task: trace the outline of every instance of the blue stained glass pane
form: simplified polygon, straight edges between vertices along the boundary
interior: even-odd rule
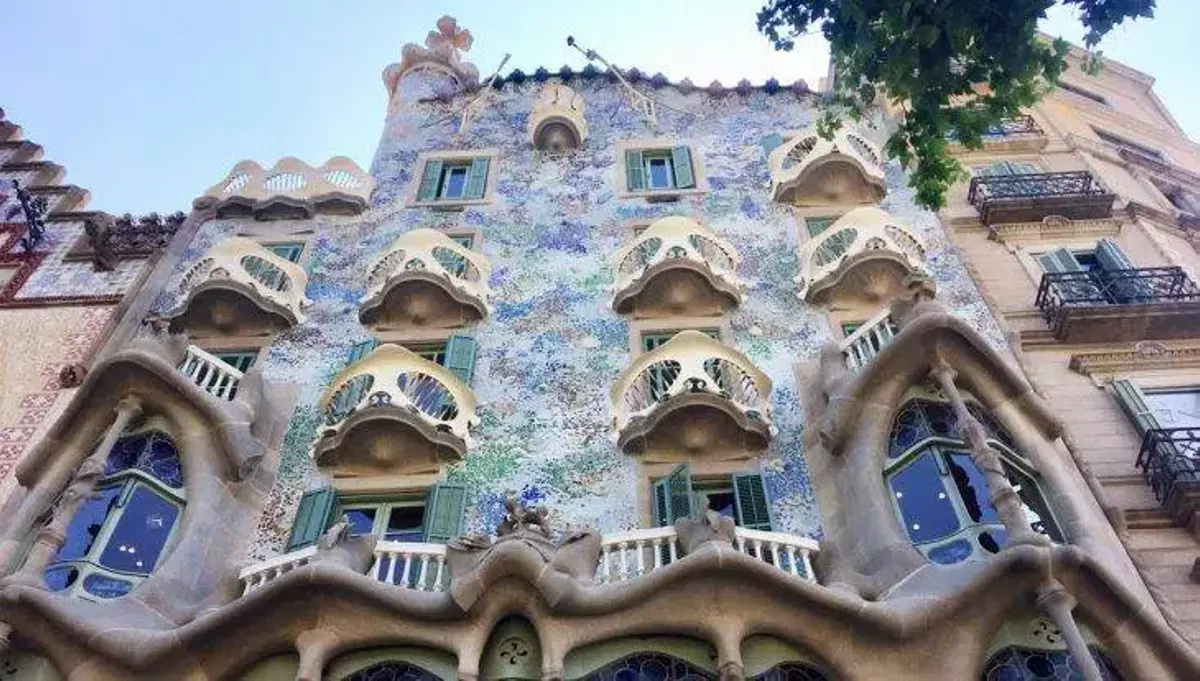
[[[102,574],[91,574],[84,579],[83,588],[90,594],[103,598],[114,598],[122,596],[130,592],[134,586],[131,581],[113,578]]]
[[[928,550],[927,555],[932,562],[940,564],[951,564],[963,561],[970,557],[972,553],[972,547],[970,542],[966,539],[958,539],[946,544],[938,546]]]
[[[1062,681],[1084,681],[1084,677],[1076,662],[1067,650],[1039,650],[1013,646],[1001,650],[992,656],[985,665],[982,681],[1026,681],[1039,680]],[[1100,669],[1103,681],[1121,681],[1122,677],[1109,658],[1096,648],[1089,648]]]
[[[923,402],[922,404],[932,432],[935,436],[957,439],[964,439],[964,434],[960,431],[956,415],[949,404],[934,402]]]
[[[77,567],[73,565],[64,565],[47,569],[43,574],[44,581],[50,591],[61,591],[71,586],[78,577],[79,572]]]
[[[343,513],[349,520],[351,536],[360,536],[372,534],[375,518],[376,510],[371,508],[348,509]]]
[[[946,456],[951,476],[955,483],[964,506],[973,522],[980,523],[999,522],[999,518],[990,501],[988,488],[983,474],[966,453],[952,453]]]
[[[344,681],[441,681],[441,678],[419,667],[400,661],[386,661],[359,670],[344,678]]]
[[[684,661],[666,654],[645,652],[637,653],[609,663],[581,679],[581,681],[706,681],[717,677]]]
[[[53,562],[69,561],[86,556],[95,542],[109,514],[113,512],[124,485],[117,485],[97,490],[94,497],[87,500],[73,518],[67,529],[65,542],[54,558]]]
[[[751,681],[827,681],[825,674],[810,665],[797,662],[784,662],[756,676],[751,677]]]
[[[180,509],[176,504],[154,492],[149,488],[139,483],[134,488],[98,562],[107,568],[138,574],[147,575],[153,570],[177,519]]]
[[[175,445],[169,438],[160,433],[156,433],[150,441],[150,446],[144,450],[136,466],[170,487],[179,489],[183,486],[182,468]]]
[[[145,447],[149,434],[144,432],[134,435],[122,437],[117,440],[106,462],[105,476],[113,475],[136,466],[138,458]]]
[[[923,439],[929,437],[929,429],[922,411],[917,403],[909,403],[897,416],[893,427],[889,449],[889,456],[894,458],[899,456]]]
[[[944,537],[960,529],[960,524],[951,501],[941,481],[937,464],[930,452],[926,451],[901,470],[890,477],[889,485],[899,507],[906,531],[913,543],[923,543]]]

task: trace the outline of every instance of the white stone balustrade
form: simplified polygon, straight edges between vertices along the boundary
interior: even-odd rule
[[[375,300],[400,277],[415,271],[431,274],[448,286],[477,301],[484,310],[489,310],[490,288],[488,282],[491,272],[490,263],[485,256],[462,245],[443,233],[431,229],[421,228],[400,235],[371,265],[362,302]]]
[[[634,417],[645,416],[677,396],[687,393],[706,393],[724,398],[737,410],[755,420],[770,424],[772,381],[742,353],[698,331],[686,330],[677,334],[665,344],[636,358],[612,388],[611,395],[614,417],[614,435],[618,436]]]
[[[206,391],[220,399],[232,400],[243,377],[243,372],[196,346],[189,345],[179,369],[187,378]]]
[[[855,372],[871,361],[895,336],[899,331],[898,326],[892,318],[890,308],[885,310],[863,324],[852,333],[846,337],[839,346],[846,360],[847,368]]]
[[[281,158],[269,171],[253,160],[244,160],[236,164],[224,179],[206,190],[194,203],[196,209],[217,205],[236,199],[252,204],[264,204],[276,199],[285,199],[316,204],[335,196],[350,200],[358,208],[349,212],[359,212],[366,207],[375,184],[374,177],[363,171],[350,158],[338,156],[315,168],[294,157]]]
[[[689,264],[707,276],[714,288],[726,292],[740,303],[744,283],[737,274],[740,258],[735,247],[693,219],[680,216],[671,216],[656,220],[618,251],[615,258],[616,275],[613,287],[615,307],[620,307],[619,303],[631,290],[644,288],[645,279],[662,270],[664,263]]]
[[[303,268],[278,255],[251,239],[236,236],[227,238],[214,246],[183,275],[181,289],[189,295],[194,288],[213,280],[228,280],[247,288],[253,294],[286,310],[294,319],[294,323],[302,323],[306,318],[303,310],[312,303],[305,295],[307,284],[307,275]]]
[[[271,558],[243,569],[239,574],[239,580],[243,588],[243,595],[248,594],[264,585],[270,581],[290,571],[304,566],[310,563],[317,551],[316,546],[309,546]]]
[[[853,210],[840,217],[824,231],[811,239],[802,247],[800,255],[800,273],[795,279],[799,296],[811,302],[842,280],[848,272],[860,264],[886,258],[905,270],[904,274],[930,274],[925,259],[925,246],[913,230],[883,211],[873,207],[861,207]]]
[[[434,429],[448,431],[470,447],[470,428],[477,424],[476,400],[470,388],[445,367],[427,360],[401,346],[386,343],[378,347],[360,361],[344,369],[333,381],[321,402],[326,428],[323,437],[332,437],[340,431],[350,414],[363,409],[388,406],[413,413]]]
[[[386,540],[377,542],[374,554],[374,560],[369,572],[374,579],[403,588],[424,591],[438,592],[445,591],[448,584],[449,574],[446,564],[446,545],[435,543],[400,542]]]
[[[832,139],[824,139],[813,129],[786,140],[768,154],[768,164],[770,169],[772,198],[776,201],[810,203],[812,198],[825,198],[815,203],[842,203],[834,196],[826,195],[829,191],[848,188],[831,186],[826,178],[817,177],[817,170],[831,162],[848,162],[856,168],[865,186],[853,192],[858,199],[872,193],[877,201],[886,191],[882,153],[876,146],[859,133],[844,126],[837,131]]]
[[[588,129],[585,117],[585,105],[583,97],[570,87],[557,83],[551,83],[544,86],[534,101],[528,125],[528,132],[531,143],[535,148],[550,151],[561,151],[582,146],[588,137]]]
[[[819,546],[815,540],[785,533],[756,530],[738,527],[736,531],[736,547],[740,552],[768,563],[787,573],[813,583],[817,583],[811,560],[812,555],[819,551]]]
[[[674,526],[640,529],[610,535],[602,537],[601,554],[595,577],[596,583],[610,583],[630,580],[647,574],[679,559],[682,554]]]

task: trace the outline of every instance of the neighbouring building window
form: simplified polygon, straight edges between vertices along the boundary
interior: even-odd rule
[[[86,501],[68,526],[65,542],[43,574],[48,588],[53,591],[64,591],[87,598],[114,598],[125,595],[153,572],[173,538],[185,504],[183,469],[174,442],[167,434],[156,429],[123,436],[117,441],[106,463],[104,475],[97,484],[93,497]]]
[[[689,148],[685,146],[678,146],[673,148],[628,150],[625,153],[627,190],[631,192],[664,191],[695,188],[696,182],[692,156]]]
[[[1007,542],[1007,535],[992,504],[983,473],[971,459],[967,435],[960,426],[951,404],[927,399],[913,399],[903,405],[894,420],[885,472],[885,478],[895,512],[914,546],[934,563],[949,564],[972,559],[982,559],[998,552]],[[999,455],[1007,476],[1020,497],[1027,519],[1034,530],[1059,541],[1059,534],[1039,486],[1037,473],[1029,463],[1013,451],[1011,437],[977,404],[969,402],[968,407],[989,433],[989,444]]]
[[[652,482],[654,522],[656,526],[667,526],[682,518],[699,519],[708,508],[730,518],[739,526],[751,529],[771,531],[773,527],[772,513],[762,474],[755,472],[693,479],[688,465],[682,463],[665,476]]]
[[[1148,430],[1167,428],[1200,428],[1200,387],[1181,387],[1175,388],[1141,389],[1132,380],[1123,379],[1113,381],[1114,395],[1141,435]]]
[[[1113,304],[1132,302],[1152,296],[1149,283],[1127,271],[1138,269],[1113,239],[1101,238],[1093,250],[1074,250],[1063,248],[1033,255],[1043,271],[1049,274],[1072,273],[1093,273],[1088,275],[1055,277],[1052,282],[1066,297],[1078,303]]]
[[[997,652],[989,658],[984,668],[983,681],[1071,681],[1084,678],[1081,671],[1067,650],[1043,650],[1018,646],[1010,646]],[[1089,650],[1100,669],[1101,677],[1105,681],[1121,681],[1122,677],[1111,660],[1095,646],[1090,646]]]
[[[490,159],[486,157],[471,158],[454,160],[442,159],[430,159],[425,162],[418,192],[418,202],[451,202],[483,199],[486,193]]]
[[[985,166],[975,166],[970,169],[973,176],[998,176],[1015,175],[1038,174],[1044,171],[1037,163],[1029,162],[1017,162],[1004,160],[996,162]]]
[[[1158,161],[1163,162],[1167,161],[1166,156],[1159,150],[1137,143],[1115,134],[1096,128],[1092,129],[1101,140],[1110,145],[1117,148],[1127,148]]]
[[[1060,89],[1066,91],[1104,105],[1108,105],[1108,100],[1104,96],[1072,84],[1060,81],[1056,86]]]

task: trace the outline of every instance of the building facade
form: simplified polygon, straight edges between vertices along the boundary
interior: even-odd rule
[[[409,44],[383,75],[390,103],[370,173],[341,156],[315,167],[289,157],[268,167],[246,160],[204,193],[143,285],[48,436],[19,462],[0,543],[5,679],[556,679],[1193,678],[1200,665],[1178,602],[1196,598],[1196,585],[1160,577],[1127,513],[1152,492],[1116,502],[1106,485],[1132,488],[1133,462],[1113,481],[1095,468],[1070,393],[1059,406],[1017,324],[1026,319],[1044,354],[1063,353],[1041,319],[1004,305],[983,267],[994,262],[991,205],[937,214],[917,209],[902,171],[879,150],[893,121],[882,110],[824,140],[813,132],[819,98],[802,83],[700,87],[630,70],[539,71],[483,81],[465,57],[473,37],[446,16],[422,45]],[[1185,530],[1168,530],[1176,566],[1196,550]],[[1186,309],[1163,326],[1186,328]],[[1143,523],[1166,530],[1165,513]]]

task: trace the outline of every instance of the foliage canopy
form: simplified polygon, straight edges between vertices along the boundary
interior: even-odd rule
[[[757,16],[757,27],[781,50],[791,50],[797,37],[817,28],[830,43],[835,82],[818,125],[822,135],[831,136],[845,114],[857,120],[876,98],[877,88],[904,113],[897,129],[886,142],[886,154],[911,171],[911,184],[921,205],[934,210],[943,206],[947,187],[965,173],[948,151],[952,139],[969,149],[981,147],[983,134],[1004,119],[1020,115],[1022,108],[1034,104],[1058,80],[1066,65],[1067,44],[1062,39],[1051,42],[1038,38],[1037,23],[1054,4],[1075,6],[1086,29],[1085,46],[1091,51],[1106,33],[1128,18],[1152,17],[1156,0],[768,0]],[[1099,69],[1099,53],[1089,55],[1087,69]]]

